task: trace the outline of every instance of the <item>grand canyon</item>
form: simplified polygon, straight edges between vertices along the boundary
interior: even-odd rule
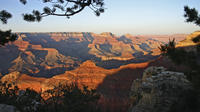
[[[82,63],[88,60],[90,60],[100,67],[107,69],[119,68],[122,65],[133,63],[139,63],[144,62],[155,59],[159,56],[160,53],[158,49],[158,46],[171,38],[177,37],[177,40],[183,40],[186,35],[179,35],[176,37],[176,35],[163,36],[133,36],[128,34],[121,36],[116,36],[111,33],[105,33],[99,34],[83,32],[73,32],[71,33],[17,33],[18,37],[16,41],[0,48],[1,57],[0,58],[1,63],[0,66],[0,73],[5,74],[16,71],[27,74],[31,76],[40,77],[52,77],[52,76],[64,73],[66,71],[72,70],[78,67]],[[162,41],[164,36],[165,41]]]
[[[130,0],[28,0],[1,0],[0,5],[0,108],[0,112],[200,112],[200,29],[200,12],[198,0]]]
[[[130,105],[129,93],[133,81],[138,78],[141,78],[144,70],[150,66],[176,67],[174,64],[165,64],[170,61],[161,57],[160,56],[160,51],[158,47],[174,37],[177,42],[186,38],[187,34],[173,35],[165,35],[161,36],[151,35],[150,36],[142,35],[133,36],[129,34],[117,36],[109,32],[98,34],[86,32],[74,32],[64,33],[66,32],[56,33],[17,33],[18,37],[16,41],[0,48],[0,71],[2,76],[1,81],[7,81],[15,83],[20,89],[31,88],[38,92],[43,92],[52,88],[56,85],[68,83],[77,83],[81,87],[84,85],[97,90],[101,95],[99,101],[102,111],[118,112],[127,111]]]

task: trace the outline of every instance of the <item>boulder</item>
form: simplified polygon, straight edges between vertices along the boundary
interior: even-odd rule
[[[191,83],[187,80],[185,75],[183,73],[168,71],[166,71],[166,69],[162,67],[150,67],[145,70],[142,79],[138,79],[133,82],[130,95],[133,102],[132,103],[130,110],[130,112],[169,112],[170,110],[174,105],[175,104],[179,103],[181,98],[185,96],[188,91],[192,90],[192,88]]]

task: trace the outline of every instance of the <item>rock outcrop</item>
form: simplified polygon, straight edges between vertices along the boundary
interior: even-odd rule
[[[143,77],[142,79],[138,79],[133,82],[131,90],[131,99],[133,100],[132,105],[130,109],[130,112],[169,112],[172,106],[176,105],[176,104],[180,103],[179,100],[185,95],[186,91],[188,91],[192,89],[191,84],[186,78],[186,76],[182,73],[177,72],[167,71],[162,67],[150,67],[144,71]]]

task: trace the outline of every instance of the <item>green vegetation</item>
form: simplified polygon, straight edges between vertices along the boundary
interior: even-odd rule
[[[0,47],[5,45],[6,43],[15,41],[17,37],[17,35],[12,33],[11,34],[11,30],[5,31],[1,31],[0,29],[0,37],[1,35],[0,42]]]
[[[169,40],[168,44],[160,45],[159,49],[160,49],[162,55],[165,56],[169,57],[174,63],[175,61],[175,64],[179,65],[183,65],[183,64],[192,69],[196,71],[198,71],[199,64],[197,62],[198,58],[197,60],[198,55],[200,52],[196,52],[192,51],[187,51],[183,48],[177,48],[175,47],[176,45],[174,38],[171,42],[171,40]],[[195,47],[197,50],[198,51],[199,47],[200,46],[195,46]]]
[[[176,48],[175,45],[175,41],[174,40],[170,41],[168,42],[170,43],[163,45],[162,44],[159,48],[163,56],[166,56],[172,60],[175,64],[179,65],[183,65],[187,67],[189,69],[187,70],[183,70],[186,72],[184,72],[187,77],[188,80],[191,81],[192,85],[194,89],[188,93],[187,91],[186,94],[188,94],[186,98],[182,98],[181,101],[184,102],[180,105],[178,105],[174,106],[171,110],[171,112],[176,112],[178,111],[183,112],[187,112],[185,111],[189,109],[182,108],[186,105],[186,102],[188,106],[188,102],[189,102],[192,108],[198,107],[200,103],[200,66],[199,60],[200,60],[199,56],[200,54],[200,50],[199,50],[200,45],[192,46],[189,47],[194,47],[194,50],[196,47],[196,51],[186,51],[187,48]],[[198,36],[192,40],[195,42],[197,42],[197,39],[199,42],[199,36]]]
[[[60,85],[51,90],[46,91],[47,96],[51,96],[52,97],[48,99],[47,102],[46,108],[43,110],[50,112],[96,112],[98,109],[96,105],[97,105],[97,102],[100,97],[99,94],[96,93],[96,90],[89,90],[87,86],[83,87],[83,89],[79,89],[79,88],[76,84],[75,84],[68,85]]]
[[[76,84],[66,85],[61,85],[54,87],[54,88],[43,93],[37,93],[36,91],[29,89],[23,90],[19,90],[17,86],[14,86],[14,84],[9,84],[6,82],[0,82],[0,103],[3,104],[7,104],[16,106],[21,112],[98,112],[97,103],[97,102],[100,97],[95,90],[86,88],[84,85],[83,89],[80,89]]]
[[[199,26],[200,26],[200,16],[197,9],[188,7],[189,6],[185,6],[184,9],[185,12],[184,17],[186,18],[186,22],[191,22]]]
[[[176,44],[175,41],[175,39],[174,39],[171,41],[170,39],[168,44],[160,45],[159,48],[162,54],[165,55],[170,53],[170,55],[173,51],[174,52]]]

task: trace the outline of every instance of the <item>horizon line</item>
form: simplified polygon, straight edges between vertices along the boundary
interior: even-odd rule
[[[127,35],[136,36],[163,36],[178,35],[188,35],[192,33],[178,33],[164,34],[152,34],[154,33],[150,34],[137,34],[127,33],[121,34],[117,34],[110,32],[103,32],[99,33],[93,32],[85,32],[79,31],[81,32],[77,31],[74,31],[76,32],[72,31],[69,32],[65,31],[53,32],[49,31],[45,32],[45,31],[34,32],[31,31],[27,32],[12,32],[15,33],[90,33],[102,35],[104,33],[110,33],[114,35],[121,36]],[[195,32],[197,32],[196,30]]]

